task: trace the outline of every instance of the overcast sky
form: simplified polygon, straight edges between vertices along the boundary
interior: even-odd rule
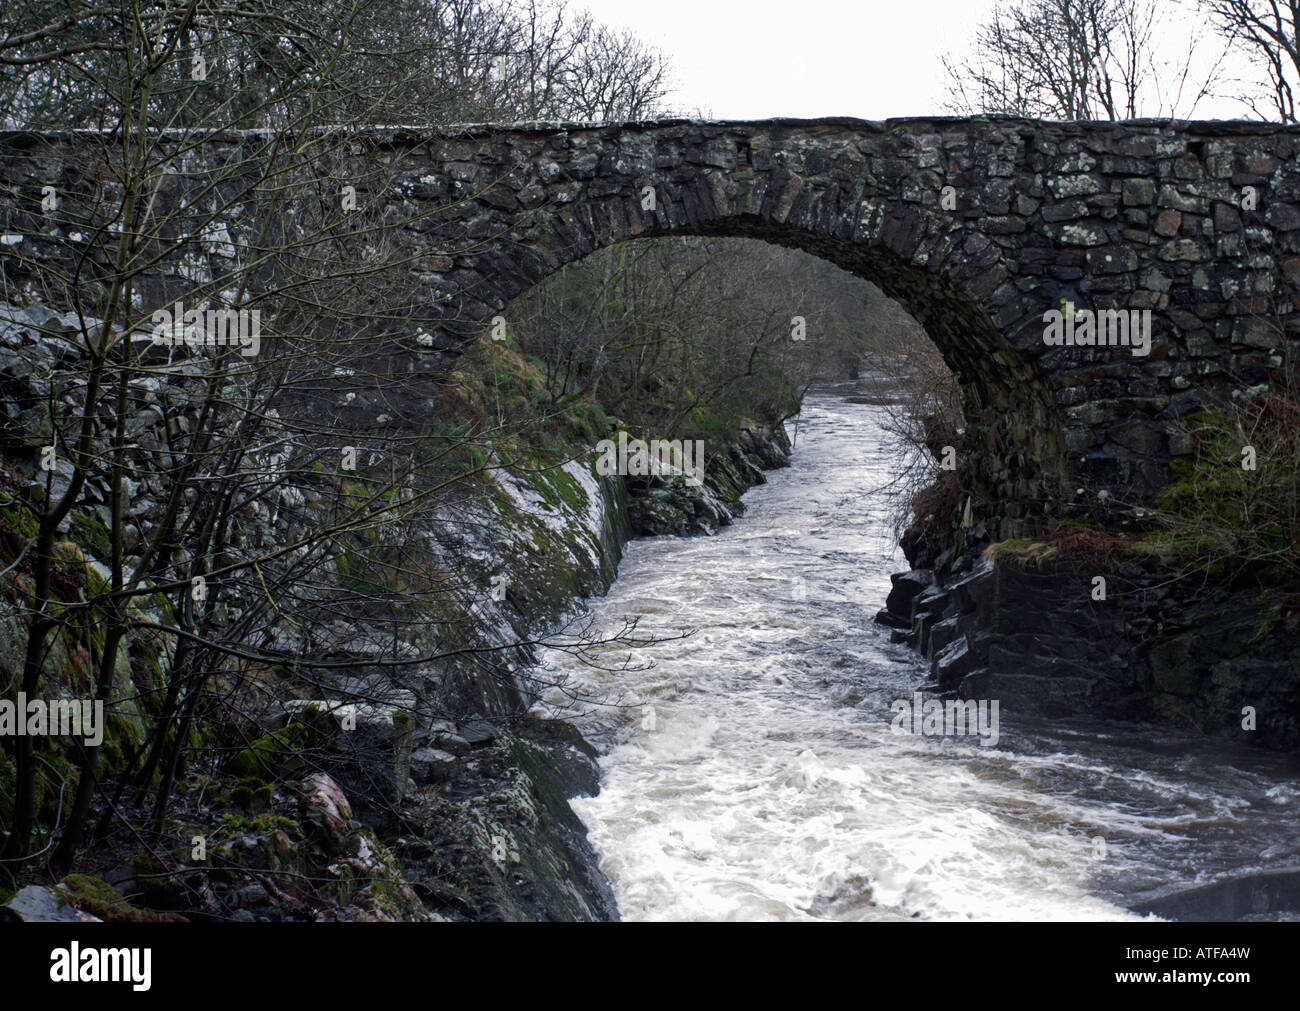
[[[733,120],[776,116],[819,117],[841,115],[871,119],[943,113],[946,93],[941,57],[944,52],[965,53],[975,29],[994,7],[993,0],[616,0],[573,0],[572,7],[587,7],[600,22],[632,30],[670,55],[678,87],[671,104],[684,111]],[[1204,101],[1196,107],[1194,118],[1245,118],[1248,114],[1240,104],[1221,99]],[[1174,48],[1185,42],[1185,26],[1171,25],[1165,37]],[[1203,66],[1216,63],[1221,52],[1212,41],[1203,47]],[[1183,9],[1178,0],[1167,0],[1174,14]]]

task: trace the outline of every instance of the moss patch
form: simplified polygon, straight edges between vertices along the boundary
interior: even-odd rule
[[[1051,562],[1058,561],[1099,565],[1106,564],[1119,555],[1128,553],[1136,543],[1136,537],[1114,535],[1090,527],[1068,524],[1059,527],[1046,537],[1031,539],[1010,539],[995,543],[985,549],[984,558],[990,562],[1007,564],[1024,569],[1032,568],[1039,569]]]
[[[76,908],[110,922],[188,922],[187,918],[175,913],[159,913],[141,909],[131,904],[111,885],[99,878],[78,874],[71,874],[58,885],[57,889],[67,902]]]
[[[310,727],[303,724],[292,724],[284,728],[266,735],[230,758],[226,766],[227,771],[243,779],[263,780],[267,777],[284,776],[296,771],[302,762],[301,750],[309,746],[314,735]]]

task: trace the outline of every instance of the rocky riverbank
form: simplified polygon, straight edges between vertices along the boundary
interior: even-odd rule
[[[378,526],[352,550],[340,550],[315,571],[314,593],[344,592],[354,601],[384,590],[372,560],[396,546],[411,569],[446,574],[439,621],[414,641],[393,643],[382,611],[361,607],[323,629],[336,641],[326,666],[300,673],[292,658],[320,654],[319,633],[283,621],[261,633],[256,645],[270,660],[212,682],[220,713],[192,733],[193,764],[145,856],[131,827],[150,823],[151,796],[137,778],[156,708],[172,676],[173,642],[148,628],[168,625],[171,611],[163,598],[140,597],[132,612],[141,628],[122,650],[111,696],[101,773],[114,804],[96,808],[94,833],[72,873],[55,882],[34,875],[0,892],[10,918],[288,920],[613,920],[618,910],[568,798],[599,789],[594,750],[565,722],[532,717],[534,643],[568,635],[581,601],[612,584],[626,539],[639,534],[708,534],[741,513],[741,494],[787,460],[791,449],[781,426],[746,426],[735,444],[708,452],[703,482],[695,488],[679,477],[597,477],[586,417],[573,417],[568,443],[550,463],[498,443],[486,465],[417,525]],[[18,560],[34,533],[17,501],[61,494],[72,475],[65,462],[43,476],[37,456],[50,437],[39,406],[52,392],[80,411],[77,351],[42,338],[64,324],[55,312],[9,307],[0,316],[0,392],[4,393],[3,482],[8,504],[0,510],[0,565],[12,566],[0,588],[0,662],[9,691],[21,666],[31,577]],[[154,459],[197,416],[203,381],[183,360],[130,381],[127,456],[135,476],[125,509],[126,552],[137,551],[167,496]],[[280,481],[231,530],[232,549],[291,542],[330,504],[332,477],[311,467]],[[105,586],[111,488],[92,481],[60,532],[57,583],[70,600]],[[47,683],[71,699],[91,692],[91,665],[77,641],[55,637]],[[495,347],[490,367],[528,389],[533,378],[523,360]],[[12,801],[13,763],[0,752],[0,823]],[[45,760],[68,781],[76,777],[70,754],[55,742]],[[62,793],[47,789],[40,798],[41,822],[58,823]],[[100,409],[105,433],[116,427],[110,403]],[[392,667],[392,657],[438,656]],[[251,461],[275,474],[282,460]],[[473,394],[475,376],[456,377]]]
[[[892,576],[893,588],[877,620],[930,660],[931,680],[924,688],[969,699],[1001,699],[1004,707],[1051,716],[1090,715],[1133,721],[1156,721],[1274,749],[1300,748],[1300,617],[1282,596],[1221,586],[1198,579],[1171,579],[1171,572],[1097,554],[1105,539],[1080,530],[1052,540],[998,543],[945,569],[916,569]],[[1105,573],[1104,599],[1098,599],[1098,573]]]

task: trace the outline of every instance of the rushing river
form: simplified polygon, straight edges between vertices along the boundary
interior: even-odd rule
[[[893,733],[891,701],[911,698],[927,666],[871,620],[890,588],[889,573],[907,567],[890,534],[881,488],[891,477],[891,457],[878,408],[846,384],[809,397],[799,422],[794,463],[746,495],[747,514],[714,537],[646,539],[629,544],[615,587],[591,606],[596,629],[611,633],[635,615],[644,634],[693,634],[635,651],[628,659],[638,669],[605,674],[558,654],[549,659],[584,695],[622,705],[587,705],[577,724],[603,749],[601,793],[575,801],[627,920],[1120,919],[1134,896],[1160,886],[1197,883],[1245,869],[1300,865],[1295,818],[1300,792],[1285,759],[1170,731],[1097,720],[1035,721],[1002,707],[997,746],[981,747],[977,737],[926,737]],[[611,664],[628,654],[607,652]]]

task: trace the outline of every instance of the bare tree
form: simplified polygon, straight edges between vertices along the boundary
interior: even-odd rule
[[[106,710],[122,704],[117,675],[138,637],[148,636],[167,656],[166,674],[142,702],[148,740],[133,754],[107,810],[115,813],[130,782],[155,836],[197,750],[192,729],[248,735],[249,681],[288,663],[300,684],[321,684],[356,661],[329,659],[365,643],[366,669],[381,680],[474,656],[504,693],[518,693],[511,661],[537,640],[526,630],[504,644],[475,635],[478,588],[450,577],[419,548],[431,511],[478,490],[475,481],[502,464],[495,450],[539,418],[467,403],[461,417],[427,418],[430,396],[455,403],[463,377],[408,365],[435,357],[418,339],[428,293],[416,289],[414,265],[431,252],[398,240],[403,230],[444,209],[436,199],[416,206],[394,190],[404,151],[367,159],[365,134],[347,125],[398,107],[417,87],[433,98],[419,58],[381,75],[362,72],[392,25],[380,0],[327,0],[327,18],[316,3],[96,2],[69,6],[79,20],[40,22],[36,7],[21,8],[4,37],[5,85],[34,125],[91,126],[75,152],[83,168],[33,252],[7,249],[0,274],[1,293],[50,357],[37,378],[50,452],[41,491],[13,504],[34,534],[13,563],[31,578],[22,600],[28,638],[17,686],[36,698],[51,678],[51,643],[60,638],[87,649],[89,686]],[[69,596],[61,538],[67,521],[100,503],[104,506],[104,576]],[[41,761],[29,736],[17,740],[14,816],[2,859],[12,865],[31,859]],[[72,865],[101,785],[99,746],[76,749],[77,783],[52,862]],[[555,80],[541,86],[550,100],[572,40],[549,21],[539,62]],[[454,66],[469,68],[500,41],[503,21],[484,15],[487,34]],[[40,194],[23,193],[34,220],[40,213]],[[177,299],[197,316],[172,315]],[[454,16],[483,13],[463,3]],[[566,646],[585,648],[581,631]]]
[[[664,56],[629,32],[619,33],[601,25],[590,33],[579,48],[572,67],[566,71],[560,88],[561,100],[566,116],[583,121],[612,121],[650,118],[661,113],[670,90],[668,66]]]
[[[559,404],[590,397],[624,422],[656,434],[729,441],[745,419],[770,423],[793,416],[810,381],[833,369],[850,370],[863,350],[860,327],[865,284],[829,264],[802,253],[751,240],[694,238],[629,242],[591,255],[522,297],[511,310],[519,320],[520,343],[543,362],[553,402]]]
[[[1186,52],[1174,57],[1159,56],[1173,21],[1161,13],[1157,0],[1019,0],[996,7],[990,19],[978,28],[972,53],[967,57],[944,56],[944,65],[949,81],[950,106],[959,113],[989,113],[1072,120],[1118,120],[1144,115],[1189,115],[1213,85],[1214,70],[1189,91],[1198,39],[1195,31],[1188,31]]]
[[[1198,0],[1200,6],[1210,17],[1215,27],[1232,48],[1242,53],[1264,74],[1268,83],[1272,114],[1283,122],[1297,123],[1295,89],[1300,83],[1300,1],[1292,0]],[[1239,97],[1255,112],[1262,115],[1253,94],[1248,93]]]

